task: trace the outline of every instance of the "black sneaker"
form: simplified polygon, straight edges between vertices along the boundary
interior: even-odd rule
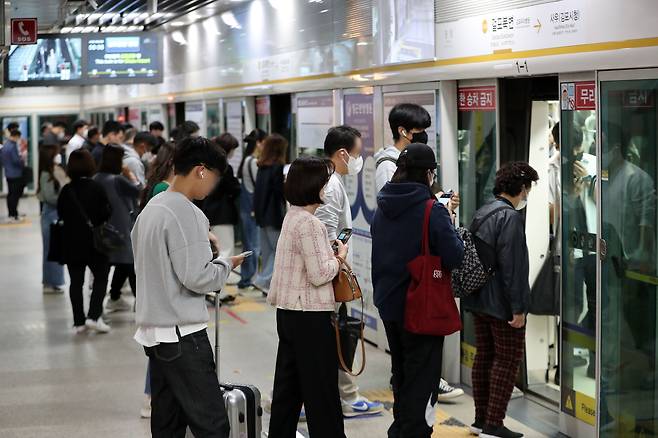
[[[471,434],[476,435],[480,435],[482,432],[485,425],[485,421],[476,419],[474,423],[471,425],[469,429]]]
[[[496,426],[486,425],[480,434],[480,438],[520,438],[524,436],[523,434],[511,431],[504,426]]]

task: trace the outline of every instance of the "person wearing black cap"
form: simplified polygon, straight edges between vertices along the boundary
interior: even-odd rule
[[[69,157],[72,152],[83,147],[86,141],[87,137],[88,123],[83,120],[77,120],[72,126],[74,134],[69,141],[66,147],[66,161],[68,162]]]
[[[443,337],[419,335],[404,330],[404,312],[407,292],[411,279],[407,264],[420,254],[423,229],[422,225],[427,201],[434,197],[430,188],[435,178],[437,166],[433,150],[428,145],[413,143],[403,150],[397,162],[397,168],[391,181],[383,187],[378,196],[378,206],[371,226],[372,244],[372,277],[374,289],[374,301],[384,325],[391,353],[393,377],[394,407],[394,421],[388,432],[389,437],[430,438],[433,430],[427,419],[434,418],[433,412],[440,388],[442,361]],[[443,269],[451,271],[461,265],[464,252],[463,243],[456,232],[451,214],[445,206],[436,201],[430,215],[429,243],[431,255],[440,256]]]

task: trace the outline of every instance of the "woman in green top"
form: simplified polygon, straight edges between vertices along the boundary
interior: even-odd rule
[[[173,158],[175,147],[173,143],[164,143],[160,148],[149,173],[146,188],[143,193],[141,203],[142,210],[151,198],[168,189],[174,177],[173,164]]]

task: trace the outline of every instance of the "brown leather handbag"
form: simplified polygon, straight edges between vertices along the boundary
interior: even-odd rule
[[[356,276],[347,262],[340,257],[336,256],[336,257],[340,264],[338,273],[333,280],[333,284],[335,299],[337,303],[351,302],[362,297],[361,289]]]

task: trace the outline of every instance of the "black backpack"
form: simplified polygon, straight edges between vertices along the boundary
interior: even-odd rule
[[[482,225],[493,215],[503,210],[512,208],[506,205],[494,209],[478,221],[474,221],[469,229],[458,227],[457,232],[464,243],[464,255],[461,267],[452,271],[451,282],[454,296],[458,298],[463,298],[481,289],[486,285],[495,271],[496,261],[496,253],[495,248],[477,236],[477,232]]]

